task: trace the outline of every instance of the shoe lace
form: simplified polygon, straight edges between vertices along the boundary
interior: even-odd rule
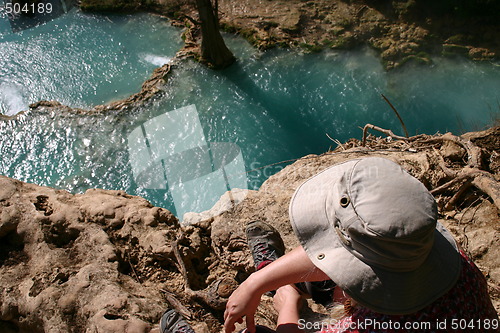
[[[176,328],[175,332],[173,333],[194,333],[193,329],[187,324],[186,325],[182,325]]]
[[[253,256],[256,263],[259,263],[268,260],[275,260],[277,256],[275,249],[266,242],[262,241],[263,242],[257,242],[254,246]]]

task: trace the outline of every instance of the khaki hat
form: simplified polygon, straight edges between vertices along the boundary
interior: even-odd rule
[[[291,200],[289,211],[292,226],[311,261],[357,302],[377,312],[388,314],[406,314],[416,312],[445,294],[457,281],[461,267],[461,261],[455,241],[451,235],[437,220],[437,210],[434,198],[420,181],[410,175],[397,164],[387,159],[372,157],[352,160],[332,166],[309,179],[297,189]]]

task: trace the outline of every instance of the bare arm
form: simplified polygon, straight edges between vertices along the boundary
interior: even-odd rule
[[[305,281],[318,281],[328,279],[328,276],[320,270],[311,262],[303,248],[299,246],[277,260],[260,270],[254,273],[235,290],[228,301],[224,315],[225,323],[224,325],[226,333],[230,333],[234,331],[235,327],[235,322],[241,322],[243,317],[246,316],[246,322],[248,333],[255,333],[255,325],[254,316],[262,294],[271,290],[275,290],[284,285]]]

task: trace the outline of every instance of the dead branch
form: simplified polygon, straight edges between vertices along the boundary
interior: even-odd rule
[[[180,254],[180,252],[178,246],[178,241],[172,241],[171,244],[177,263],[177,266],[184,279],[185,283],[185,288],[190,289],[190,285],[185,264]]]
[[[403,121],[399,113],[389,100],[387,98],[384,94],[380,94],[389,105],[395,113],[401,124],[405,133],[406,138],[410,137],[409,136],[407,129],[404,122]]]
[[[130,256],[128,252],[126,254],[128,262],[130,266],[134,276],[139,284],[143,284],[142,283],[134,268],[134,267],[130,259]]]
[[[366,124],[363,129],[363,133],[362,144],[363,147],[366,146],[366,140],[368,129],[372,129],[380,132],[385,134],[394,139],[399,140],[404,140],[405,142],[409,138],[396,135],[390,130],[384,129],[374,125],[370,124]]]

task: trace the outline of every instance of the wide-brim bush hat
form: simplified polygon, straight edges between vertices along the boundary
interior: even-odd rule
[[[461,261],[457,246],[452,236],[437,220],[437,206],[433,197],[423,184],[394,162],[383,158],[372,157],[351,160],[330,167],[304,182],[295,192],[291,200],[289,211],[292,226],[311,261],[358,303],[377,312],[389,314],[406,314],[416,312],[445,294],[457,281],[461,267]]]

